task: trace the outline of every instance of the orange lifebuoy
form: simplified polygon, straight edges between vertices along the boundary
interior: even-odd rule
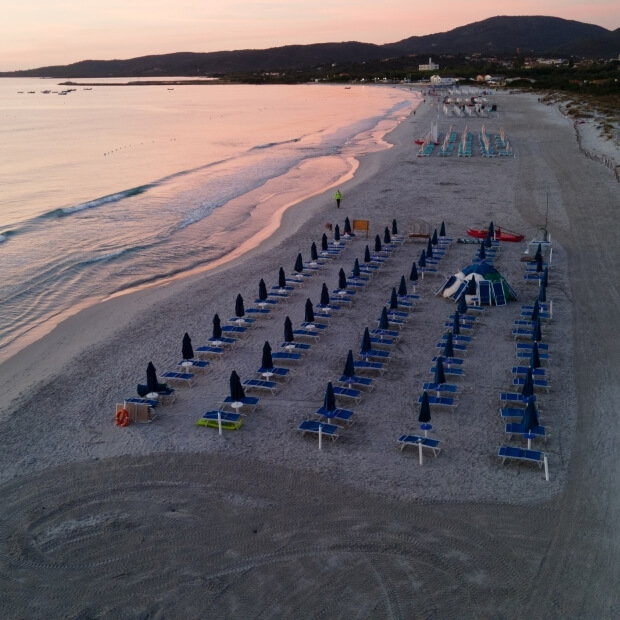
[[[116,425],[119,426],[124,427],[128,426],[129,422],[129,412],[125,409],[119,409],[116,414]]]

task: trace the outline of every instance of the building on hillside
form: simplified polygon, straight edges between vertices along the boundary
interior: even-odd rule
[[[419,67],[419,71],[435,71],[439,69],[439,65],[435,63],[433,63],[432,58],[429,57],[429,61],[428,64],[420,64]]]

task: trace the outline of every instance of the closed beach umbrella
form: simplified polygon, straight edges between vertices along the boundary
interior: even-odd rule
[[[344,226],[344,233],[351,236],[352,230],[350,221],[348,217],[345,217]]]
[[[532,340],[535,342],[542,342],[541,324],[539,319],[537,319],[535,323],[534,328],[532,334]]]
[[[495,234],[494,224],[492,220],[489,225],[488,232],[488,236],[490,236],[490,238],[494,238]]]
[[[242,297],[241,294],[238,294],[236,299],[235,306],[235,313],[236,317],[240,318],[244,316],[245,314],[244,306],[244,302]]]
[[[453,330],[452,330],[454,335],[459,335],[460,333],[460,316],[458,310],[454,313],[453,326]]]
[[[544,267],[543,266],[543,261],[542,254],[538,254],[536,260],[535,258],[536,266],[536,273],[540,273],[543,272]]]
[[[531,318],[530,320],[535,323],[539,318],[540,313],[540,309],[538,300],[536,300],[533,307]]]
[[[461,315],[466,313],[467,311],[467,304],[466,299],[464,294],[462,294],[459,299],[458,306],[458,311]]]
[[[271,347],[268,341],[265,341],[263,348],[262,355],[262,361],[261,365],[263,368],[270,369],[274,367],[271,351],[272,351]]]
[[[328,291],[327,284],[323,283],[321,292],[320,301],[320,305],[325,306],[329,305],[330,301],[329,293]]]
[[[446,235],[446,233],[445,224],[443,220],[440,227],[439,237],[445,237]]]
[[[530,359],[530,366],[534,369],[541,368],[541,363],[538,345],[538,343],[534,342]]]
[[[453,339],[452,332],[448,331],[445,342],[444,346],[443,351],[444,356],[449,359],[455,357],[453,345]]]
[[[545,303],[546,301],[546,285],[543,281],[539,289],[538,300],[539,301]]]
[[[344,369],[343,375],[347,377],[355,377],[355,370],[354,365],[353,354],[351,349],[349,349]]]
[[[295,263],[294,267],[294,271],[298,273],[302,272],[304,268],[303,266],[303,262],[301,253],[298,253]]]
[[[548,276],[548,269],[546,266],[543,271],[542,281],[541,284],[543,284],[546,286],[548,286],[548,281],[549,283]]]
[[[182,342],[182,358],[185,360],[189,360],[193,359],[194,355],[191,339],[187,332],[184,335]]]
[[[233,402],[242,401],[245,397],[245,393],[239,376],[234,369],[231,374],[229,382],[230,386],[230,395]]]
[[[389,229],[386,225],[384,232],[384,243],[386,244],[390,244],[391,242],[391,238]]]
[[[288,315],[285,319],[284,326],[284,341],[287,342],[293,342],[294,338],[293,332],[292,323]]]
[[[280,267],[278,277],[278,284],[280,289],[284,289],[286,286],[286,278],[284,270],[282,267]]]
[[[423,249],[422,249],[420,257],[418,261],[418,266],[422,268],[424,268],[426,265],[426,251]]]
[[[396,236],[397,234],[398,236],[398,229],[396,219],[393,219],[392,224],[392,235]]]
[[[398,291],[398,295],[401,297],[405,297],[408,294],[407,291],[405,276],[403,275],[402,274],[401,278]]]
[[[323,233],[322,236],[321,243],[322,251],[327,251],[328,247],[328,241],[326,233]]]
[[[431,420],[430,404],[427,391],[424,391],[422,397],[422,401],[419,414],[418,421],[423,424],[428,424]]]
[[[336,224],[334,230],[334,239],[336,242],[340,241],[340,231],[339,226],[340,225]]]
[[[437,359],[434,377],[434,382],[437,384],[445,384],[446,380],[444,368],[443,363],[443,359],[440,355]]]
[[[347,288],[346,275],[343,269],[344,268],[340,268],[339,274],[338,287],[341,291]]]
[[[357,278],[361,276],[359,261],[356,257],[354,264],[353,271],[353,276]]]
[[[267,290],[266,285],[263,279],[261,278],[259,282],[259,291],[258,295],[260,301],[264,301],[268,299],[268,294]]]
[[[415,260],[412,264],[412,266],[409,278],[411,282],[416,283],[417,283],[419,278],[417,268],[417,266]]]
[[[437,229],[434,229],[433,236],[432,234],[431,241],[432,245],[438,245],[438,234]]]
[[[212,336],[213,340],[219,340],[222,336],[221,322],[218,314],[216,313],[213,318],[213,323]]]
[[[481,241],[479,245],[478,256],[480,260],[482,260],[486,259],[486,252],[485,247],[483,242]]]
[[[369,330],[367,326],[364,331],[362,340],[361,349],[362,354],[370,352],[372,349],[372,345]]]
[[[304,317],[305,322],[310,323],[314,323],[315,319],[313,308],[313,304],[309,298],[306,300],[305,307],[305,319]]]
[[[379,325],[379,329],[384,330],[390,330],[388,317],[387,310],[387,309],[384,305],[380,318]]]
[[[159,392],[159,383],[157,377],[156,370],[151,360],[147,366],[146,375],[147,393],[155,392]]]
[[[531,432],[535,427],[539,426],[539,422],[537,413],[535,403],[533,398],[529,398],[523,415],[522,424],[524,428],[527,433]]]
[[[381,240],[379,235],[377,234],[375,238],[375,252],[381,252],[382,248]]]
[[[315,242],[312,242],[311,249],[311,260],[313,261],[317,261],[318,259],[318,252],[317,247]]]
[[[542,247],[540,242],[538,245],[538,246],[537,250],[535,254],[534,258],[536,261],[540,259],[538,258],[542,259]]]
[[[397,310],[398,308],[398,298],[397,294],[396,289],[397,288],[393,287],[390,299],[390,303],[389,306],[391,310]]]
[[[484,245],[489,248],[492,247],[492,241],[493,235],[490,230],[487,233],[487,235],[484,241]]]
[[[430,237],[427,242],[426,254],[426,258],[433,258],[433,247]]]
[[[477,286],[476,279],[472,276],[468,282],[465,292],[466,295],[475,296],[477,292]]]
[[[533,396],[534,392],[533,377],[532,368],[528,366],[528,368],[521,392],[522,396],[529,397]]]
[[[368,263],[369,262],[371,261],[371,257],[369,247],[370,246],[366,245],[364,255],[364,262]]]
[[[335,412],[336,408],[336,403],[334,391],[333,386],[331,380],[327,385],[326,391],[325,392],[324,403],[323,407],[326,413],[331,415],[326,415],[327,418],[333,417],[333,413]]]

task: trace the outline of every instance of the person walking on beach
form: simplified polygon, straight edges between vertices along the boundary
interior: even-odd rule
[[[335,194],[335,198],[337,206],[338,209],[340,207],[340,203],[342,196],[340,190],[337,190]]]

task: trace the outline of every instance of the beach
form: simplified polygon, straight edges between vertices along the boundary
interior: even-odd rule
[[[581,153],[571,120],[531,95],[497,94],[499,115],[488,119],[439,119],[440,130],[506,131],[516,157],[497,158],[417,157],[416,139],[426,134],[438,108],[430,97],[386,138],[393,148],[361,157],[354,176],[338,185],[344,198],[336,210],[332,186],[282,212],[279,228],[257,246],[205,273],[115,298],[78,313],[0,366],[5,391],[0,422],[3,442],[0,564],[6,617],[176,617],[444,617],[614,617],[617,612],[618,553],[617,440],[618,354],[612,329],[617,312],[618,184],[611,170]],[[374,328],[380,311],[427,242],[407,237],[422,224],[445,225],[448,237],[465,238],[467,227],[484,228],[490,223],[532,237],[545,222],[553,237],[553,258],[549,270],[553,315],[543,335],[552,352],[550,393],[538,393],[541,415],[552,434],[544,448],[549,460],[550,480],[534,465],[500,462],[496,450],[508,441],[500,414],[499,393],[513,391],[511,369],[516,363],[513,327],[522,303],[533,303],[539,287],[524,281],[523,244],[502,243],[495,265],[521,298],[478,316],[454,410],[432,410],[432,436],[442,440],[442,452],[419,465],[417,448],[398,451],[398,437],[419,431],[417,400],[455,304],[435,294],[441,282],[472,261],[476,245],[452,242],[435,275],[419,280],[417,300],[384,374],[374,378],[375,389],[350,406],[355,422],[333,443],[300,436],[296,428],[322,404],[326,383],[339,379],[349,348],[357,355],[365,326]],[[369,240],[357,237],[254,328],[189,388],[178,388],[175,403],[158,407],[154,422],[115,427],[114,405],[135,394],[151,360],[160,373],[176,368],[185,331],[197,347],[206,343],[215,312],[227,323],[240,292],[249,307],[257,296],[259,279],[275,286],[280,265],[290,275],[298,251],[309,260],[311,242],[319,243],[327,224],[343,226],[344,217],[370,221]],[[265,340],[278,351],[287,315],[296,327],[303,321],[306,298],[317,304],[323,282],[336,290],[339,269],[349,270],[394,218],[405,240],[328,328],[273,395],[260,394],[260,404],[238,431],[218,435],[217,429],[196,427],[195,422],[226,395],[232,369],[244,379],[255,377]]]

